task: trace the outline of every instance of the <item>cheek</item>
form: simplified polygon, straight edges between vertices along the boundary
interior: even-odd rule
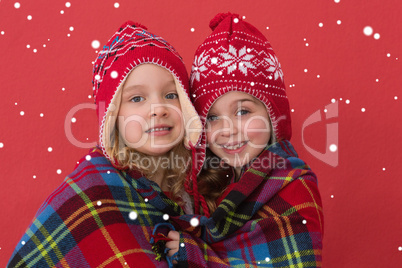
[[[243,132],[245,136],[249,139],[257,139],[262,140],[263,143],[265,141],[264,140],[268,139],[267,142],[269,141],[270,133],[271,135],[271,131],[268,120],[257,118],[259,119],[254,119],[247,122],[243,125]]]

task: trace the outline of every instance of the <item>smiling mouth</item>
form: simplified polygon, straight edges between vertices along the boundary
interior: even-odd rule
[[[224,149],[231,150],[235,150],[240,148],[246,144],[248,142],[246,141],[240,143],[239,144],[231,145],[221,145]]]
[[[163,131],[169,131],[173,128],[171,127],[164,127],[160,128],[152,128],[144,132],[149,133]]]

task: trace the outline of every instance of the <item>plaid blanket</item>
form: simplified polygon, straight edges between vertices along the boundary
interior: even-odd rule
[[[166,261],[159,262],[155,260],[156,256],[150,243],[154,226],[159,223],[166,222],[166,214],[174,216],[184,214],[181,208],[163,194],[157,184],[134,172],[128,173],[115,169],[98,148],[95,148],[84,158],[80,162],[72,173],[65,180],[47,199],[41,207],[17,246],[9,262],[8,267],[117,267],[169,267]]]
[[[190,222],[194,215],[184,215],[173,219],[181,230],[180,243],[178,258],[180,267],[322,267],[321,255],[323,230],[323,218],[321,201],[317,186],[317,180],[315,175],[303,161],[299,159],[290,142],[284,141],[269,146],[251,165],[222,201],[215,212],[208,218],[201,216],[196,216],[200,225],[196,227],[191,226]]]

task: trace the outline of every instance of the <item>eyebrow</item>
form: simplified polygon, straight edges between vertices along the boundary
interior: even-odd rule
[[[134,90],[147,89],[147,86],[143,84],[135,84],[127,87],[123,87],[123,95],[125,94],[129,94],[130,92]],[[176,86],[176,84],[174,80],[173,79],[165,83],[164,88],[165,88],[169,87],[173,85]]]

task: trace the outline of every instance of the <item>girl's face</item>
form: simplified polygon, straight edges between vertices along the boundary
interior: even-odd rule
[[[153,156],[160,156],[166,153],[173,148],[183,139],[184,133],[183,121],[175,81],[170,72],[159,66],[152,64],[142,64],[135,68],[129,75],[123,87],[122,92],[121,104],[118,114],[118,129],[126,145],[142,153]]]
[[[237,174],[239,174],[242,166],[250,162],[253,158],[258,156],[269,142],[271,134],[270,122],[266,107],[261,101],[246,93],[235,91],[231,91],[218,98],[212,106],[208,114],[206,124],[206,133],[208,146],[212,152],[228,164],[235,168]]]

